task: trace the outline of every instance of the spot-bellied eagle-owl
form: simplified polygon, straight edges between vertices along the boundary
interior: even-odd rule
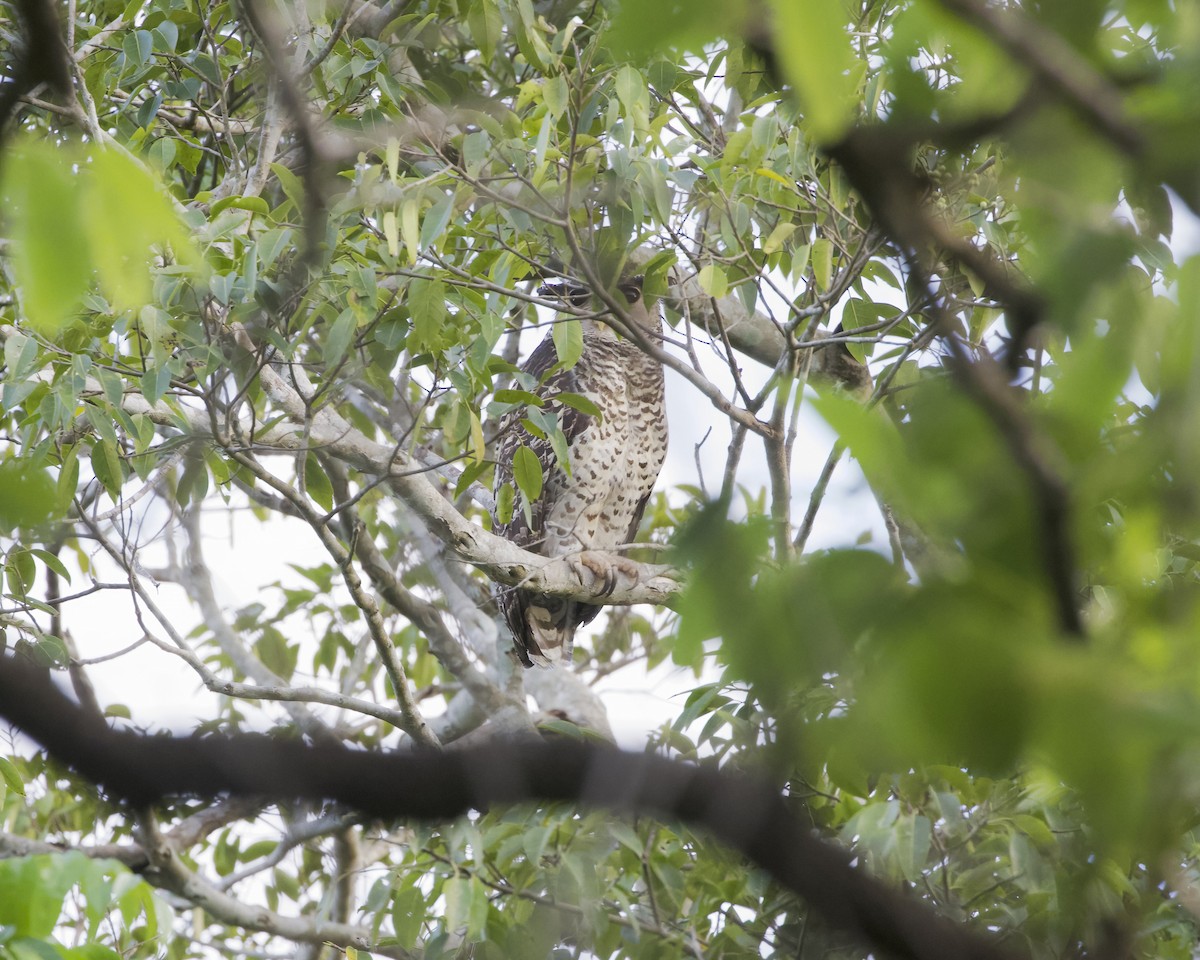
[[[513,482],[513,455],[522,443],[531,448],[541,465],[544,481],[541,496],[531,504],[528,517],[518,504],[509,523],[495,525],[496,532],[528,550],[551,558],[592,550],[608,551],[633,541],[665,456],[667,437],[662,365],[601,320],[584,318],[582,351],[574,367],[547,374],[559,361],[552,337],[547,335],[521,368],[539,382],[534,392],[545,400],[544,410],[555,413],[568,445],[570,472],[557,461],[551,443],[528,432],[521,423],[526,411],[519,407],[502,418],[497,448],[496,487]],[[518,588],[498,587],[497,602],[514,635],[516,654],[525,666],[570,663],[573,639],[577,627],[591,621],[600,610],[596,605],[542,595]],[[625,303],[625,319],[655,343],[662,337],[657,302],[647,303],[639,276],[624,278],[616,288]],[[562,392],[586,395],[602,413],[598,419],[552,399]],[[589,302],[589,290],[576,284],[541,289],[581,307]]]

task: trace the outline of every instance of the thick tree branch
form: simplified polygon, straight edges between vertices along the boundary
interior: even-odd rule
[[[852,866],[847,853],[815,838],[772,786],[709,768],[696,767],[650,755],[570,743],[506,745],[440,753],[370,753],[329,745],[312,746],[260,736],[150,737],[115,731],[85,713],[57,689],[47,672],[11,656],[0,657],[0,715],[111,795],[144,805],[172,795],[212,796],[251,794],[273,798],[332,799],[375,817],[449,818],[493,805],[532,800],[569,800],[625,812],[644,812],[679,819],[706,830],[738,850],[782,884],[807,900],[829,923],[883,954],[915,960],[1001,960],[1014,956],[982,936],[942,918],[925,904],[905,897]],[[149,822],[142,842],[164,881],[227,922],[262,929],[261,913],[200,882],[180,865]],[[310,922],[298,920],[276,932],[301,941],[317,935]],[[326,940],[357,944],[357,933],[318,923]]]
[[[748,310],[737,294],[715,299],[704,293],[695,276],[670,286],[666,300],[669,306],[681,313],[713,335],[724,337],[732,347],[740,353],[772,369],[778,366],[781,358],[790,348],[787,339],[777,324],[763,312]],[[853,358],[843,344],[823,342],[830,336],[824,330],[814,330],[812,338],[795,347],[812,354],[808,378],[814,381],[839,385],[857,395],[870,390],[871,376],[867,367]],[[813,317],[827,312],[827,304],[817,308],[811,308]]]

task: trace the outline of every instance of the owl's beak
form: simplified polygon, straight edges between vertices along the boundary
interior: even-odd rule
[[[555,299],[579,309],[586,307],[590,297],[590,289],[584,285],[567,281],[560,281],[544,284],[537,289],[537,293],[542,296]]]

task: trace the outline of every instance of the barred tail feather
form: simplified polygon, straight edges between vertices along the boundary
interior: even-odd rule
[[[525,666],[553,667],[561,664],[569,667],[572,657],[574,636],[577,627],[592,620],[598,612],[598,607],[573,600],[553,597],[516,590],[501,596],[500,605],[508,624],[512,630],[518,657]]]
[[[573,601],[547,597],[526,605],[523,611],[526,631],[522,640],[530,660],[538,666],[550,667],[571,661],[575,628],[572,620],[570,607],[574,605]]]

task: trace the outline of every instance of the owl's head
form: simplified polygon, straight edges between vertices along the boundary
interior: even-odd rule
[[[643,288],[644,275],[625,276],[612,288],[612,297],[621,309],[622,320],[646,330],[658,330],[660,320],[656,302],[647,303]],[[610,314],[614,311],[603,298],[594,294],[592,289],[584,284],[569,280],[564,280],[538,287],[538,293],[553,298],[578,310],[590,310],[601,315],[595,318],[603,323],[603,314]]]

